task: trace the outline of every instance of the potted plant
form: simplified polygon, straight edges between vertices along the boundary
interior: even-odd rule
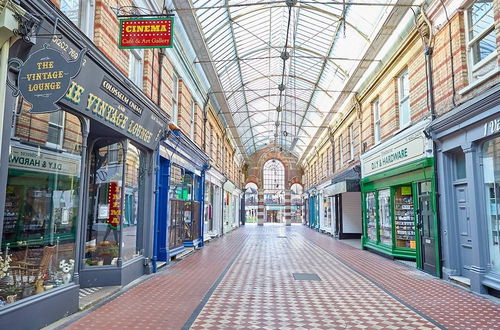
[[[99,258],[103,260],[102,264],[106,265],[110,265],[113,258],[118,257],[119,251],[119,246],[116,244],[112,244],[108,241],[104,241],[97,247],[96,252],[96,254]]]

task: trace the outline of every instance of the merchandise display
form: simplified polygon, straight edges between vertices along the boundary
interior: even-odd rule
[[[398,247],[415,248],[415,223],[413,199],[411,188],[411,185],[397,188],[395,196],[394,210],[395,214],[396,238],[396,246]]]

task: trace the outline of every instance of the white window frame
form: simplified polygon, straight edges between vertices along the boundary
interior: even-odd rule
[[[51,126],[56,128],[59,130],[60,134],[58,143],[49,142],[49,141],[46,142],[46,146],[53,148],[58,149],[62,148],[64,139],[64,135],[65,119],[66,119],[65,112],[61,110],[57,110],[62,112],[62,117],[62,121],[61,119],[62,124],[54,123],[56,122],[51,122],[50,117],[53,113],[49,113],[48,122],[48,126],[51,127]],[[47,138],[48,140],[48,135]]]
[[[180,80],[178,74],[174,71],[172,82],[172,121],[176,126],[178,122],[178,114],[179,90],[179,86]]]
[[[78,2],[78,16],[76,22],[68,16],[72,22],[79,27],[82,32],[89,38],[93,40],[94,31],[95,9],[96,9],[95,4],[95,0],[77,0],[74,2]],[[63,3],[61,0],[61,10],[63,10]]]
[[[196,104],[197,104],[193,99],[191,102],[191,106],[190,123],[190,137],[192,141],[194,141],[195,125],[195,116]]]
[[[495,31],[495,26],[494,19],[492,24],[487,27],[480,33],[478,35],[471,39],[470,33],[471,23],[471,11],[472,7],[477,0],[470,3],[465,11],[465,22],[467,50],[467,59],[469,68],[468,72],[469,80],[470,82],[477,81],[487,78],[491,75],[487,74],[492,71],[484,67],[493,62],[497,63],[496,59],[497,57],[498,49],[496,49],[490,54],[478,62],[474,64],[474,57],[473,46],[484,37],[488,35],[491,31]],[[484,68],[487,72],[482,73],[477,72]],[[498,65],[495,66],[498,72]],[[494,11],[494,7],[490,10]],[[476,75],[481,75],[477,78]]]
[[[129,68],[128,75],[130,80],[142,90],[143,84],[144,58],[144,51],[141,49],[131,49],[129,55]]]
[[[400,130],[407,127],[411,124],[411,110],[409,102],[410,102],[409,97],[410,99],[409,76],[408,70],[409,69],[405,68],[398,77],[398,97],[399,119]],[[408,110],[408,120],[406,123],[402,121],[403,119],[402,113],[403,109],[402,105],[407,102],[408,104],[407,108]],[[408,94],[404,96],[404,81],[407,80],[408,86]]]
[[[374,143],[377,144],[381,141],[381,134],[380,117],[379,98],[376,98],[372,103],[373,114],[374,128]]]
[[[350,160],[353,160],[354,158],[354,150],[355,152],[354,145],[354,136],[353,125],[351,124],[348,128],[349,140],[349,144]]]
[[[341,167],[344,163],[343,148],[343,144],[342,135],[340,135],[339,138],[339,151],[340,155],[339,162],[340,160],[340,165]]]

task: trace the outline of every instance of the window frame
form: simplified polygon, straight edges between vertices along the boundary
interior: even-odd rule
[[[131,81],[142,90],[143,86],[144,62],[144,49],[129,49],[129,61],[128,76]]]
[[[349,144],[349,149],[350,157],[349,159],[350,161],[354,159],[354,154],[355,150],[354,145],[354,131],[353,124],[352,124],[348,126]]]
[[[47,136],[47,140],[45,144],[48,147],[56,149],[62,149],[64,141],[65,122],[66,118],[66,112],[62,110],[57,110],[59,111],[52,112],[48,114],[49,116],[47,121],[48,125],[47,135],[50,127],[54,127],[58,129],[59,131],[59,143],[55,143],[48,141],[48,134]],[[51,118],[52,114],[57,113],[60,111],[61,113],[61,124],[58,124],[54,122],[51,122]]]
[[[66,15],[66,13],[63,9],[63,4],[61,0],[60,6],[60,10],[65,14],[67,18],[71,21],[91,40],[93,40],[94,34],[95,16],[96,4],[96,0],[77,0],[78,4],[77,15],[77,22],[73,21],[70,17]]]
[[[465,29],[466,45],[467,53],[468,73],[469,81],[476,81],[481,80],[482,77],[474,77],[474,73],[485,67],[490,63],[497,57],[498,52],[498,48],[495,48],[495,50],[484,58],[480,60],[476,63],[474,63],[474,45],[488,35],[492,31],[496,33],[495,26],[495,21],[476,36],[471,39],[471,28],[472,8],[474,4],[479,1],[473,1],[468,4],[465,10]],[[492,6],[492,12],[495,8]],[[488,74],[485,73],[483,76]],[[492,3],[494,1],[489,1]]]
[[[410,96],[411,92],[410,91],[410,84],[408,68],[404,68],[398,76],[397,80],[398,82],[398,104],[399,124],[401,130],[411,125],[411,119]],[[402,122],[402,105],[407,103],[409,105],[407,106],[408,112],[408,121],[405,123]],[[404,86],[405,76],[408,83],[408,94],[403,96],[404,90]]]
[[[341,168],[344,163],[343,148],[343,142],[342,135],[339,135],[338,142],[339,140],[339,160],[340,166]]]
[[[380,126],[381,121],[380,110],[380,104],[378,96],[372,103],[372,111],[374,127],[374,144],[376,144],[380,143],[381,139],[381,124]]]
[[[174,71],[172,78],[172,123],[176,126],[178,122],[179,104],[179,90],[180,80],[179,76],[176,71],[175,73]]]

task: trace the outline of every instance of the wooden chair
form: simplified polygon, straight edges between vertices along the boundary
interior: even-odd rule
[[[56,250],[56,246],[45,246],[43,249],[42,257],[40,258],[38,263],[33,263],[30,259],[30,262],[20,261],[14,264],[10,269],[12,273],[15,283],[18,284],[34,283],[38,280],[43,278],[45,274],[47,274],[50,263],[54,255]]]

